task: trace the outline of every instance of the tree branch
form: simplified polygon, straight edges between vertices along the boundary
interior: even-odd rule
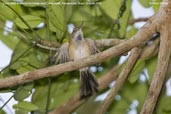
[[[140,55],[140,58],[143,59],[147,59],[157,54],[159,49],[159,43],[160,43],[159,39],[157,39],[153,41],[153,43],[144,47]]]
[[[126,40],[114,38],[105,38],[98,40],[94,40],[91,38],[85,38],[88,40],[94,43],[95,43],[96,46],[99,47],[113,46],[121,43],[125,41],[126,41]],[[57,49],[61,46],[58,42],[54,42],[41,39],[41,40],[36,41],[32,42],[34,44],[38,47],[49,50],[53,50],[54,51],[59,50]],[[24,35],[23,37],[25,37]]]
[[[40,79],[47,77],[51,77],[55,75],[58,75],[62,73],[67,72],[78,69],[83,67],[92,65],[93,64],[99,63],[111,57],[120,55],[128,51],[133,48],[143,44],[148,40],[150,39],[152,35],[156,32],[156,28],[159,22],[154,20],[153,24],[147,24],[138,31],[136,35],[126,41],[108,49],[104,51],[94,55],[88,57],[82,60],[74,61],[75,62],[70,62],[63,64],[61,64],[45,68],[34,71],[32,71],[19,75],[6,78],[2,79],[0,79],[0,88],[3,88],[10,87],[25,83]]]
[[[79,93],[78,93],[72,97],[66,102],[60,106],[59,106],[52,111],[48,113],[51,114],[66,114],[70,113],[79,106],[83,103],[85,102],[85,100],[81,100],[79,99],[80,97]],[[99,90],[103,90],[105,88],[114,80],[116,80],[116,78],[118,75],[118,67],[116,66],[101,78],[98,80],[100,87],[99,85]],[[158,46],[158,42],[159,44],[158,40],[155,40],[154,43],[148,46],[144,49],[143,50],[141,54],[142,57],[146,57],[145,58],[150,56],[153,51],[154,53],[154,51]],[[148,51],[145,51],[146,50]]]
[[[113,101],[114,97],[115,96],[117,92],[121,87],[124,83],[124,82],[131,71],[137,60],[140,54],[142,49],[140,48],[133,48],[131,52],[131,54],[128,60],[126,65],[122,71],[122,72],[119,76],[119,77],[115,83],[115,85],[114,85],[109,93],[105,99],[102,104],[98,109],[96,113],[97,114],[103,114],[105,113],[107,109]]]
[[[124,42],[127,42],[132,41],[130,40],[135,38],[136,40],[136,38],[138,35],[142,42],[143,41],[145,41],[146,37],[148,39],[147,37],[151,37],[150,34],[157,32],[157,28],[159,28],[162,21],[162,17],[161,16],[157,16],[155,15],[149,19],[149,22],[152,22],[150,23],[148,23],[140,30],[139,31],[137,34],[127,41]],[[73,104],[71,103],[75,103],[74,100],[76,97],[79,97],[79,95],[77,95],[69,100],[73,101],[72,102],[68,102],[64,105],[68,104],[72,104],[67,107],[69,107]],[[56,111],[62,109],[65,109],[63,108],[67,109],[68,108],[63,105],[65,107],[61,108],[59,107],[55,109]],[[153,46],[150,50],[156,49],[156,45],[158,48],[158,43],[153,43],[155,44],[155,49]],[[81,103],[76,106],[75,107],[75,108],[80,105],[83,101],[76,101],[76,105],[78,102]],[[52,114],[58,114],[56,113],[55,112],[55,111],[52,111],[55,113],[49,113]],[[139,46],[141,43],[136,41],[136,43],[138,43]],[[125,43],[123,43],[119,44],[118,46],[122,46],[120,45]],[[139,35],[141,34],[143,36],[141,37]],[[146,29],[147,29],[147,31],[143,31]],[[130,44],[128,43],[128,45],[132,45]],[[116,47],[118,47],[116,46],[114,47],[117,49]],[[142,52],[141,57],[143,54]],[[133,42],[131,43],[135,43],[135,42]],[[143,35],[148,35],[146,36]],[[145,40],[142,40],[142,39],[143,39]],[[133,40],[131,40],[133,41],[135,41]],[[125,48],[124,46],[123,48]],[[145,34],[142,34],[143,33]],[[145,37],[143,38],[142,37],[143,37]],[[150,52],[151,54],[151,51]]]
[[[160,44],[159,53],[157,64],[157,65],[150,88],[149,89],[148,95],[146,99],[140,114],[152,114],[155,106],[158,99],[159,94],[161,90],[165,77],[168,66],[171,53],[171,34],[171,14],[171,4],[170,0],[166,6],[166,4],[161,7],[162,10],[163,8],[163,13],[162,11],[161,16],[163,16],[163,23],[159,23],[161,24],[161,28],[159,29],[161,36]]]
[[[144,22],[148,21],[149,18],[145,17],[147,18],[140,18],[129,20],[129,22],[128,23],[132,25],[137,22]]]
[[[47,114],[68,114],[70,113],[80,105],[86,101],[84,99],[80,100],[80,95],[81,94],[77,93],[66,102],[62,105],[56,108],[52,111]],[[98,80],[99,86],[98,90],[102,90],[106,88],[112,81],[117,79],[118,73],[118,67],[120,66],[116,66],[112,69]]]
[[[79,99],[80,97],[78,92],[77,94],[70,98],[70,100],[69,100],[62,105],[56,108],[48,114],[66,114],[70,113],[76,108],[80,105],[85,102],[85,100],[81,100]],[[117,68],[118,67],[114,68],[101,78],[99,80],[99,90],[101,90],[107,87],[109,84],[110,83],[114,80],[115,80],[118,74],[116,74],[117,72]],[[159,42],[158,39],[156,40],[150,45],[145,47],[141,52],[142,52],[140,56],[142,58],[148,58],[149,56],[153,56],[153,53],[157,51],[155,50],[158,50],[158,46]]]
[[[105,38],[107,39],[103,38],[105,39],[95,40],[94,39],[95,44],[97,47],[101,47],[114,46],[124,42],[125,40],[126,42],[125,38],[123,41],[123,39],[111,38]],[[93,39],[89,38],[87,38],[91,40]]]

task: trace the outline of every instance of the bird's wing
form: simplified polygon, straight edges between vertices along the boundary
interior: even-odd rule
[[[88,43],[91,51],[91,55],[95,54],[100,52],[100,51],[97,47],[94,41],[95,40],[90,39],[86,39],[86,40]]]
[[[53,56],[51,61],[53,61],[51,62],[57,64],[60,63],[64,63],[70,61],[69,52],[68,54],[69,43],[64,43],[59,49],[58,51],[57,49],[57,51],[54,56]]]

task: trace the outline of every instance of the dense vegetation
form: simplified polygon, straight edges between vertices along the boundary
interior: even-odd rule
[[[3,1],[1,0],[0,7],[0,40],[10,48],[13,52],[13,54],[9,65],[1,71],[0,77],[1,79],[25,73],[26,72],[44,68],[53,65],[49,62],[55,51],[42,48],[37,45],[37,44],[41,43],[46,46],[52,45],[51,42],[55,43],[55,48],[59,48],[58,46],[68,41],[70,36],[68,29],[68,25],[72,24],[75,26],[79,26],[84,21],[83,29],[84,37],[96,40],[103,39],[116,38],[122,40],[127,39],[136,34],[138,30],[129,20],[134,20],[133,15],[131,10],[132,0],[101,0],[97,1],[93,0],[85,1],[87,0],[44,0],[46,1],[38,0],[24,0],[20,3],[9,0]],[[4,92],[6,93],[10,92],[14,93],[12,97],[19,103],[13,105],[16,114],[27,114],[28,112],[32,112],[32,114],[43,114],[48,112],[63,104],[79,91],[79,73],[75,71],[63,73],[59,76],[50,78],[46,78],[19,85],[12,87],[1,89],[0,92]],[[125,114],[134,109],[139,113],[144,101],[155,70],[157,55],[156,50],[154,53],[140,59],[137,62],[126,81],[115,97],[115,100],[107,111],[111,114]],[[102,101],[95,101],[96,97],[97,96],[110,90],[111,86],[107,86],[103,91],[99,91],[97,95],[90,97],[85,103],[81,105],[73,111],[79,114],[92,114],[100,105]],[[98,79],[111,70],[115,66],[117,65],[120,73],[127,62],[125,62],[120,65],[117,64],[121,56],[117,56],[103,61],[100,66],[94,66],[96,69],[95,74]],[[156,108],[153,114],[171,114],[171,98],[167,95],[163,86],[163,92]],[[157,12],[159,8],[160,4],[150,4],[150,0],[138,0],[145,7],[152,7]],[[159,41],[159,36],[157,33],[151,41]],[[12,22],[13,24],[12,28],[8,28],[6,25],[7,22]],[[31,95],[31,102],[24,101]],[[0,114],[6,114],[2,106]],[[99,49],[102,51],[110,47],[103,47]],[[156,2],[161,2],[161,0],[157,0]],[[144,11],[139,13],[145,13]],[[143,76],[144,80],[141,79]],[[146,46],[148,46],[147,42]]]

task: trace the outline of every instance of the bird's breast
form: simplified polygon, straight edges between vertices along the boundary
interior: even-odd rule
[[[69,47],[69,55],[72,60],[78,60],[84,58],[88,56],[90,56],[91,53],[89,47],[88,43],[86,41],[84,42],[80,42],[79,44],[75,42],[70,42]]]

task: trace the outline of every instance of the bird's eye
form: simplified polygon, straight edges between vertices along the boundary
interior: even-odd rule
[[[75,29],[73,29],[72,33],[74,33],[78,30]]]

